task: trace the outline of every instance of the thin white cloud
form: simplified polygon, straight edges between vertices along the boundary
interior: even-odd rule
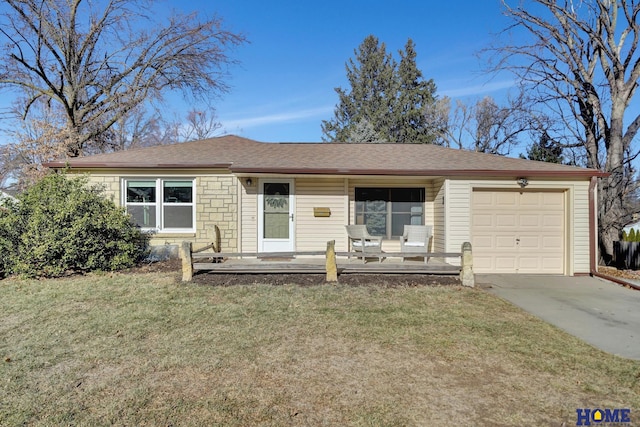
[[[440,94],[453,98],[479,95],[498,91],[515,87],[517,81],[510,79],[512,80],[505,80],[483,84],[469,86],[455,87],[442,89]]]
[[[229,120],[221,119],[221,122],[224,128],[231,129],[245,129],[260,126],[270,125],[288,122],[293,122],[307,119],[315,117],[327,117],[333,111],[333,107],[319,107],[317,108],[306,109],[291,111],[287,111],[279,113],[255,116]]]

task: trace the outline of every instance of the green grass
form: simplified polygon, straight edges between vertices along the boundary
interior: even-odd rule
[[[257,285],[218,287],[176,284],[175,277],[156,273],[141,275],[112,274],[43,281],[0,280],[0,426],[37,425],[249,426],[318,425],[392,426],[455,425],[495,426],[575,424],[576,407],[631,408],[632,421],[640,423],[640,363],[605,354],[483,291],[451,287],[409,287],[403,288],[320,286],[310,287]]]

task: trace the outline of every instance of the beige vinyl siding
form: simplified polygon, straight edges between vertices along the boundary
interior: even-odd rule
[[[433,222],[434,226],[433,235],[433,252],[445,252],[446,242],[446,221],[445,198],[446,188],[444,179],[440,179],[433,181],[432,186],[434,194],[433,213]]]
[[[297,178],[295,182],[296,210],[296,251],[308,251],[325,250],[327,241],[336,240],[336,248],[346,248],[347,242],[345,227],[347,223],[348,214],[345,210],[347,196],[344,190],[344,179],[339,178],[331,179],[319,179]],[[332,214],[328,217],[314,217],[314,207],[329,208]]]
[[[246,186],[246,179],[240,178],[242,184],[240,189],[241,195],[241,229],[242,233],[241,240],[241,244],[242,252],[258,252],[258,241],[257,243],[258,227],[257,223],[258,215],[258,179],[253,177],[251,186]]]
[[[447,180],[447,193],[445,197],[446,221],[446,231],[447,231],[445,252],[461,252],[462,243],[470,241],[470,204],[471,188],[468,182],[461,181]],[[449,259],[446,261],[458,265],[461,259]]]
[[[410,178],[392,178],[349,179],[348,183],[349,203],[349,224],[355,224],[355,187],[380,187],[395,188],[412,187],[416,188],[425,187],[425,204],[424,209],[425,225],[433,225],[435,231],[435,217],[434,202],[436,195],[435,193],[436,189],[432,180],[428,180],[422,177]],[[400,252],[400,244],[399,239],[384,239],[382,246],[383,250],[390,252]],[[345,250],[347,250],[346,243]]]
[[[573,274],[590,272],[589,251],[590,247],[589,224],[589,181],[573,183],[573,200],[569,207],[571,209],[570,215],[573,219]]]

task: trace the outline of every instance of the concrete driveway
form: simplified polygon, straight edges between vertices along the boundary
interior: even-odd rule
[[[476,275],[476,283],[480,285],[491,285],[488,291],[518,306],[539,318],[560,328],[592,345],[609,353],[632,359],[640,360],[640,291],[627,289],[621,286],[598,278],[588,277],[547,276],[533,275],[487,275]]]

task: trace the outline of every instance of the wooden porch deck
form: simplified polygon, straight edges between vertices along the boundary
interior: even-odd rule
[[[272,257],[224,257],[225,254],[215,254],[222,259],[220,263],[205,259],[205,254],[194,254],[193,267],[194,271],[205,271],[211,273],[254,274],[284,273],[315,274],[326,274],[326,258],[322,257],[298,256],[289,258],[285,256]],[[368,258],[364,264],[361,258],[338,256],[336,262],[338,274],[358,273],[363,274],[442,274],[451,275],[460,273],[461,267],[449,264],[440,259],[430,258],[426,264],[421,257],[416,260],[408,259],[403,262],[401,257],[384,257],[380,263],[377,257]]]

